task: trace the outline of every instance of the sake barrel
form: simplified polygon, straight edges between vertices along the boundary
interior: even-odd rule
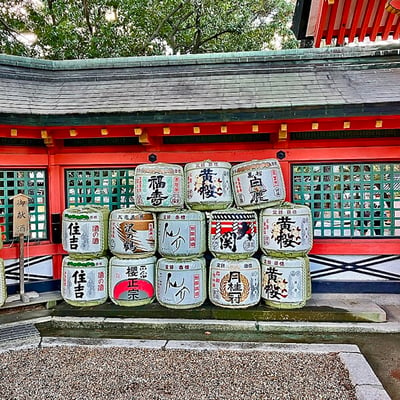
[[[210,216],[208,242],[210,252],[217,257],[231,259],[242,259],[250,257],[258,250],[258,225],[256,212],[252,211],[241,210],[233,209],[211,211]]]
[[[233,198],[230,174],[231,164],[227,162],[213,161],[208,160],[200,162],[193,162],[186,164],[184,169],[185,175],[185,179],[186,195],[185,200],[188,207],[192,209],[205,211],[210,210],[225,209],[231,206],[233,202]]]
[[[7,290],[6,285],[5,270],[4,261],[1,257],[0,260],[0,307],[3,306],[7,298]]]
[[[107,279],[108,261],[106,257],[102,257],[89,259],[75,259],[68,256],[63,259],[62,268],[61,293],[64,300],[69,304],[75,306],[94,306],[102,304],[107,300],[108,296]]]
[[[178,210],[180,211],[163,212],[158,215],[158,252],[164,257],[174,258],[178,259],[183,258],[192,258],[201,256],[206,250],[206,227],[205,216],[202,212],[195,210]]]
[[[176,209],[182,208],[184,204],[184,182],[183,169],[180,165],[161,163],[154,164],[145,164],[137,166],[135,172],[135,183],[134,187],[135,203],[138,208],[151,211],[170,211]]]
[[[302,205],[296,205],[285,201],[283,204],[261,210],[260,215],[260,248],[265,254],[280,257],[293,257],[305,255],[311,250],[313,243],[311,210],[306,206]]]
[[[109,220],[108,242],[109,250],[116,256],[123,258],[130,258],[135,257],[140,258],[144,258],[155,254],[156,250],[157,227],[156,222],[156,215],[148,211],[143,211],[131,206],[132,208],[118,209],[111,212]]]
[[[202,257],[198,258],[185,260],[175,260],[164,258],[159,259],[157,263],[156,270],[157,277],[156,296],[157,300],[162,306],[173,309],[185,309],[194,308],[202,305],[205,300],[207,295],[206,282],[206,266],[205,259]]]
[[[138,306],[152,303],[155,297],[155,269],[156,257],[152,256],[151,257],[141,258],[124,259],[116,257],[111,258],[109,264],[109,296],[113,303],[122,306],[130,307],[131,306]]]
[[[286,309],[302,308],[306,303],[308,291],[307,274],[307,264],[308,259],[306,257],[288,258],[278,258],[262,255],[261,260],[262,286],[261,296],[267,305],[273,308]]]
[[[62,213],[62,244],[63,248],[71,257],[80,258],[96,257],[104,255],[107,249],[107,241],[108,221],[109,211],[107,207],[89,205],[91,206],[84,206],[68,208]]]
[[[285,190],[283,178],[279,162],[274,159],[267,159],[263,160],[255,160],[234,165],[231,170],[233,191],[236,206],[249,210],[270,207],[281,203],[285,198]]]
[[[242,260],[233,260],[213,258],[210,263],[209,282],[209,297],[211,302],[215,305],[226,308],[246,308],[258,304],[260,300],[261,279],[260,264],[258,260],[254,258],[250,258]]]

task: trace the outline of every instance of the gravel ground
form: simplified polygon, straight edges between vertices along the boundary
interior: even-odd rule
[[[335,353],[327,354],[217,350],[208,351],[144,349],[114,347],[110,348],[92,347],[46,347],[26,350],[8,351],[0,354],[0,400],[28,400],[40,399],[87,400],[91,399],[128,400],[183,400],[242,400],[281,400],[285,399],[296,400],[356,400],[355,390],[348,377],[347,370]]]

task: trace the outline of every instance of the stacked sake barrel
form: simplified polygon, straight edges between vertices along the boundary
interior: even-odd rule
[[[155,214],[149,211],[144,211],[134,207],[123,209],[118,209],[111,212],[109,222],[109,250],[114,255],[110,258],[109,265],[109,296],[112,302],[118,305],[127,307],[138,306],[151,303],[155,297],[155,275],[157,227]]]
[[[262,210],[260,214],[260,224],[261,230],[260,235],[261,249],[264,254],[261,258],[263,281],[262,297],[266,304],[274,308],[300,308],[304,306],[307,300],[311,298],[311,287],[310,266],[307,254],[313,246],[311,210],[305,206],[284,202],[283,204]]]
[[[228,308],[245,308],[258,303],[260,299],[260,268],[258,260],[251,257],[258,248],[257,219],[256,214],[231,207],[233,203],[233,196],[230,173],[232,164],[225,162],[208,161],[188,163],[185,167],[186,197],[186,204],[189,208],[208,213],[208,249],[214,257],[210,260],[208,283],[208,293],[211,302],[218,306]]]
[[[158,302],[165,307],[176,309],[186,309],[200,306],[206,300],[206,264],[203,255],[205,251],[205,219],[203,214],[197,211],[184,209],[184,172],[181,166],[173,164],[157,163],[159,164],[145,164],[137,167],[135,173],[135,197],[137,207],[143,210],[157,212],[157,239],[159,258],[156,264],[156,297]]]
[[[69,253],[63,260],[62,266],[61,289],[62,296],[67,303],[76,306],[95,306],[104,303],[108,297],[108,290],[107,286],[108,278],[108,259],[105,257],[107,249],[107,228],[109,211],[106,207],[90,205],[65,209],[62,218],[62,243],[64,250]]]
[[[5,270],[4,261],[1,257],[0,260],[0,308],[5,303],[7,296],[6,282],[5,275]],[[0,249],[2,249],[3,245],[1,228],[0,230]]]

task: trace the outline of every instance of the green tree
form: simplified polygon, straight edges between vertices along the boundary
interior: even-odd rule
[[[293,0],[45,0],[14,0],[2,2],[0,10],[0,51],[4,53],[54,59],[65,59],[196,53],[242,51],[296,47],[297,43],[289,28],[294,6]],[[29,34],[37,39],[33,43],[27,43],[26,38]]]

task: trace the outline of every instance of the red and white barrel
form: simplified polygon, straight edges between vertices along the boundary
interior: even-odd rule
[[[308,267],[307,269],[308,257],[286,258],[277,258],[263,255],[261,258],[261,266],[262,282],[261,297],[265,302],[265,304],[273,308],[286,309],[292,309],[304,307],[308,298],[310,289],[307,275]]]
[[[266,159],[264,160],[255,160],[234,165],[231,170],[233,191],[237,208],[238,207],[251,210],[269,207],[279,204],[284,201],[286,195],[282,172],[278,161],[274,159]]]
[[[180,211],[163,212],[158,215],[158,251],[162,256],[175,259],[200,257],[206,250],[206,223],[204,213],[194,210],[178,210]]]
[[[144,258],[131,258],[131,259],[115,257],[111,258],[109,264],[109,296],[112,302],[120,306],[130,307],[150,304],[155,298],[155,271],[156,257],[153,256]]]
[[[71,257],[78,258],[98,257],[104,255],[107,249],[107,236],[109,211],[107,207],[90,205],[86,206],[74,207],[65,209],[62,215],[62,244],[63,248]]]
[[[193,162],[186,164],[184,170],[185,174],[186,196],[186,205],[192,209],[205,211],[210,210],[225,209],[231,206],[233,202],[233,198],[230,174],[231,164],[227,162],[205,160],[200,162]]]
[[[201,306],[204,302],[207,296],[206,281],[206,265],[204,257],[185,260],[175,260],[164,258],[158,260],[156,269],[157,277],[156,297],[158,302],[165,307],[175,309],[187,309]]]
[[[143,211],[133,207],[129,208],[115,210],[111,212],[109,220],[109,229],[108,233],[109,241],[109,249],[112,254],[121,258],[144,258],[155,254],[156,250],[157,229],[156,220],[156,215],[148,211]]]
[[[233,209],[213,211],[210,214],[208,244],[210,252],[217,257],[229,259],[242,259],[250,257],[258,250],[258,224],[256,212],[252,211],[241,210]]]
[[[106,257],[102,257],[89,259],[77,259],[66,256],[63,260],[62,266],[61,289],[61,293],[63,298],[68,304],[79,307],[86,306],[94,306],[102,304],[108,299],[108,289],[107,285],[108,277],[108,261]]]
[[[135,170],[135,183],[134,187],[135,201],[136,206],[142,210],[155,211],[168,211],[183,208],[184,204],[184,180],[183,169],[180,165],[161,163],[145,164],[137,166]]]
[[[211,302],[215,305],[226,308],[247,308],[258,304],[260,300],[261,280],[260,264],[258,260],[254,258],[250,258],[242,260],[230,260],[213,258],[210,263],[209,282],[209,297]]]
[[[296,205],[285,201],[283,204],[261,210],[260,215],[260,247],[264,254],[280,257],[293,257],[305,255],[310,251],[313,245],[313,233],[311,211],[307,206],[301,205]]]

